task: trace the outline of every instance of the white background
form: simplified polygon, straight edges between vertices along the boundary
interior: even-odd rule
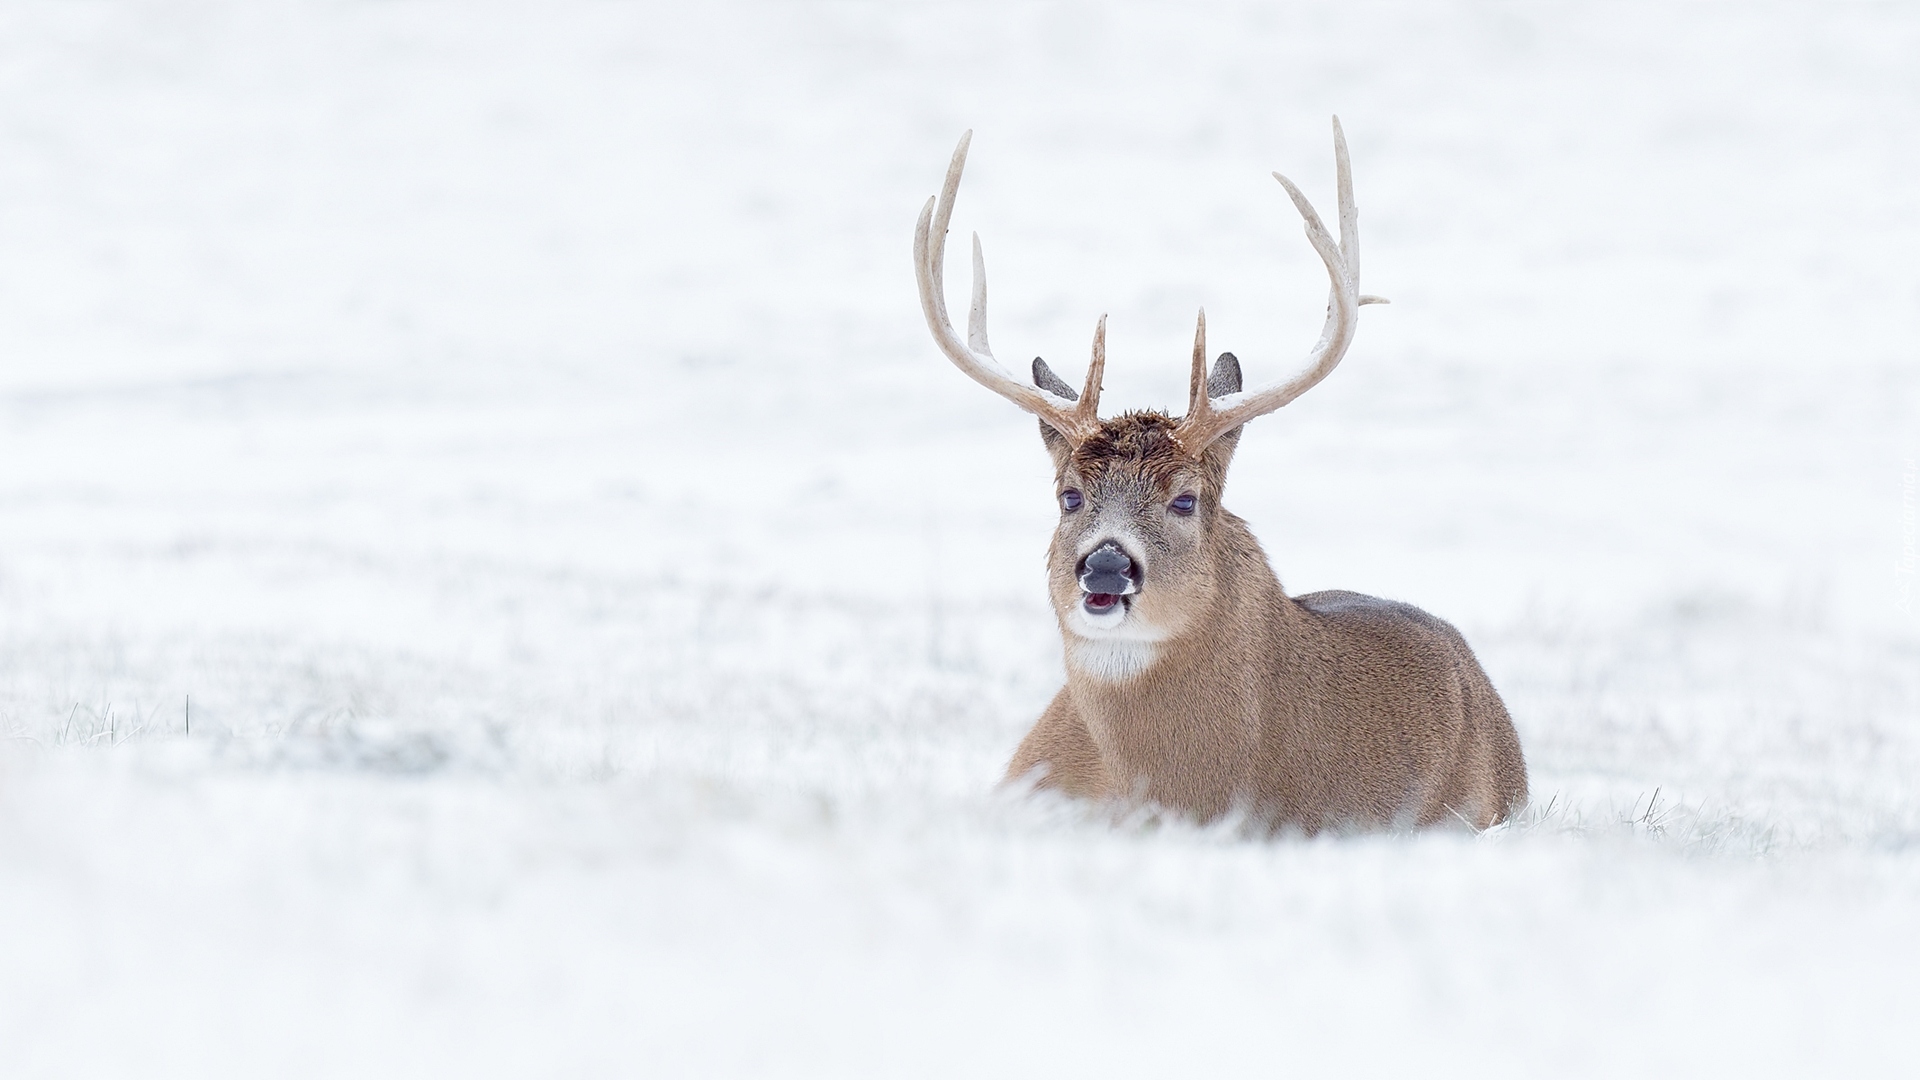
[[[478,1075],[1898,1075],[1920,1063],[1920,615],[1912,562],[1920,417],[1920,15],[1907,5],[880,4],[10,3],[0,17],[0,1062],[7,1076]],[[1284,170],[1331,212],[1333,112],[1351,137],[1370,306],[1345,364],[1314,393],[1249,429],[1228,489],[1292,593],[1344,586],[1417,603],[1461,626],[1515,712],[1537,801],[1518,823],[1487,833],[1269,840],[994,791],[1007,755],[1063,678],[1041,565],[1055,508],[1034,422],[953,371],[928,340],[911,282],[910,230],[962,130],[976,131],[948,275],[961,305],[969,230],[987,245],[995,348],[1014,367],[1039,353],[1077,385],[1096,317],[1111,314],[1107,408],[1181,407],[1194,309],[1257,382],[1290,374],[1317,334],[1326,280],[1270,170]]]

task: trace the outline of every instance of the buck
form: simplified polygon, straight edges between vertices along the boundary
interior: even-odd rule
[[[1340,238],[1336,243],[1305,196],[1287,177],[1274,173],[1304,220],[1307,239],[1326,266],[1332,289],[1322,335],[1301,375],[1245,391],[1239,362],[1228,352],[1206,370],[1205,311],[1198,318],[1185,416],[1142,410],[1103,420],[1097,414],[1105,360],[1105,316],[1097,326],[1083,391],[1077,394],[1037,357],[1027,386],[993,358],[986,331],[986,277],[978,234],[973,235],[973,290],[967,337],[962,341],[947,314],[943,277],[945,240],[972,133],[960,138],[938,197],[929,199],[915,229],[914,254],[922,309],[937,346],[963,373],[1036,417],[1053,466],[1060,517],[1048,554],[1050,596],[1064,641],[1067,682],[1014,753],[1006,777],[1081,797],[1146,800],[1207,821],[1233,811],[1278,828],[1315,830],[1461,822],[1479,829],[1506,819],[1528,795],[1524,759],[1508,711],[1462,636],[1449,623],[1410,605],[1341,590],[1288,597],[1246,522],[1221,506],[1224,481],[1244,424],[1290,403],[1324,379],[1342,359],[1355,333],[1361,306],[1386,301],[1358,293],[1358,232],[1346,143],[1334,118]]]

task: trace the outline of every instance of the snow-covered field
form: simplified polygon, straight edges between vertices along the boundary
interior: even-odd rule
[[[0,12],[0,1075],[48,1076],[1912,1075],[1920,1042],[1920,608],[1914,560],[1920,412],[1920,10],[1910,5],[952,5],[20,3]],[[1095,318],[1111,312],[1109,407],[1180,406],[1194,308],[1258,381],[1291,370],[1317,333],[1325,279],[1270,169],[1332,204],[1331,113],[1351,135],[1372,307],[1345,365],[1312,395],[1249,429],[1229,490],[1293,592],[1342,586],[1413,601],[1460,624],[1515,712],[1538,801],[1519,823],[1490,832],[1276,840],[996,792],[1003,761],[1063,677],[1040,561],[1055,510],[1033,421],[964,380],[929,343],[912,290],[910,229],[962,129],[977,131],[955,234],[983,233],[1002,357],[1045,356],[1077,383]]]

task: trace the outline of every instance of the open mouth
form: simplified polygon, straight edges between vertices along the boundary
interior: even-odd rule
[[[1116,593],[1084,593],[1083,598],[1083,605],[1090,614],[1099,615],[1105,615],[1118,609],[1123,604],[1123,595]]]

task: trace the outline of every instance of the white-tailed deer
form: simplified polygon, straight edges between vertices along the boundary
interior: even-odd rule
[[[1102,420],[1097,413],[1104,365],[1104,315],[1095,333],[1084,391],[1076,393],[1036,357],[1031,387],[1007,373],[990,353],[985,326],[986,282],[978,235],[973,242],[973,291],[967,338],[960,339],[947,314],[943,280],[944,243],[972,132],[960,139],[938,200],[929,199],[915,230],[915,262],[923,311],[938,347],[968,376],[1039,418],[1041,435],[1054,463],[1061,516],[1049,553],[1050,593],[1065,643],[1067,682],[1014,754],[1007,773],[1079,796],[1146,799],[1208,820],[1234,810],[1275,826],[1304,829],[1462,821],[1479,829],[1502,820],[1527,798],[1527,779],[1519,740],[1504,705],[1461,635],[1448,623],[1409,605],[1338,590],[1287,597],[1247,524],[1220,505],[1224,480],[1243,424],[1289,403],[1325,378],[1341,360],[1355,332],[1360,306],[1385,301],[1358,293],[1358,237],[1347,150],[1337,117],[1334,121],[1340,236],[1336,244],[1299,188],[1277,173],[1332,281],[1323,333],[1302,375],[1244,392],[1237,358],[1224,352],[1206,372],[1204,310],[1193,345],[1188,410],[1182,419],[1147,410]]]

